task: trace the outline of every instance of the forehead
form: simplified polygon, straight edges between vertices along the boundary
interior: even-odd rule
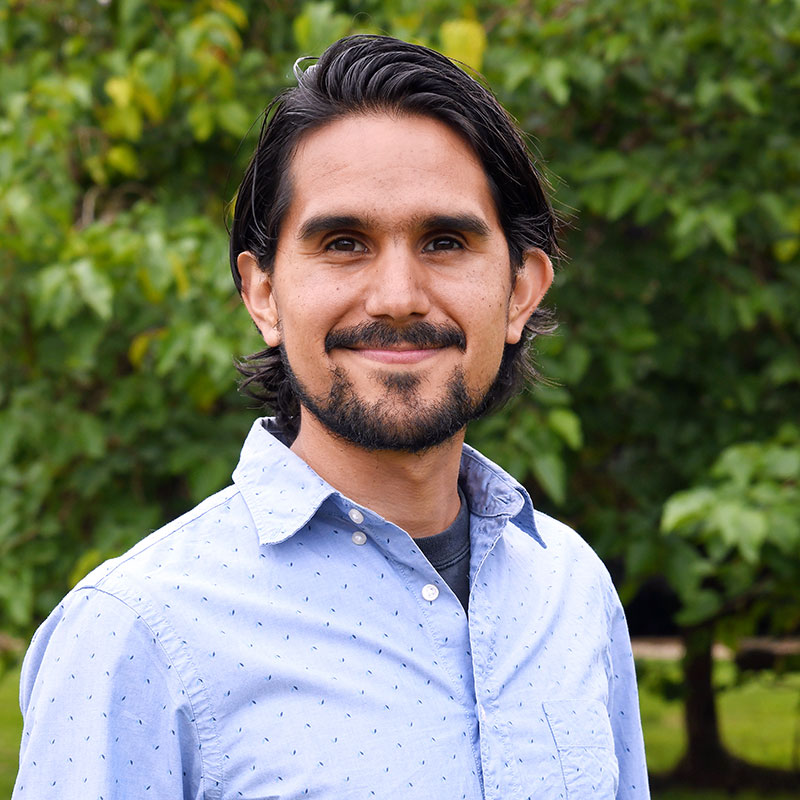
[[[285,221],[288,228],[301,225],[306,218],[323,213],[356,214],[392,224],[409,217],[459,213],[481,216],[489,227],[498,225],[496,209],[482,164],[468,143],[450,127],[439,121],[423,116],[376,114],[351,115],[327,124],[302,137],[290,162],[291,203]]]

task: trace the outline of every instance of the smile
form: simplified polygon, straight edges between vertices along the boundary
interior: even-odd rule
[[[346,348],[370,360],[388,364],[416,364],[433,356],[445,348],[403,348]]]

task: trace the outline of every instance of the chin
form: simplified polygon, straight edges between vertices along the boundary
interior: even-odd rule
[[[423,379],[413,372],[387,372],[378,376],[383,388],[383,394],[375,400],[366,399],[356,391],[350,379],[343,369],[337,367],[333,372],[333,380],[327,396],[317,397],[310,394],[292,372],[291,380],[301,405],[335,436],[368,451],[388,451],[420,453],[442,445],[464,429],[468,422],[480,415],[487,392],[470,392],[463,371],[459,367],[453,371],[438,399],[425,399],[419,394]]]

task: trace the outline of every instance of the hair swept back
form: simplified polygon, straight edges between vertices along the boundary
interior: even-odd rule
[[[512,272],[521,268],[525,251],[537,247],[554,258],[559,252],[556,234],[556,218],[544,189],[545,182],[534,165],[518,127],[490,92],[438,51],[385,36],[354,35],[335,42],[312,65],[301,71],[300,64],[314,59],[300,59],[294,67],[298,85],[279,94],[267,107],[256,148],[237,193],[230,237],[230,263],[235,285],[241,294],[242,283],[236,262],[239,254],[248,250],[256,257],[259,267],[269,274],[273,268],[278,235],[291,199],[290,162],[303,135],[348,115],[382,112],[399,115],[423,115],[443,122],[467,141],[482,162],[508,245]],[[299,405],[286,370],[282,348],[268,348],[236,362],[243,379],[239,388],[272,408],[279,423],[292,438],[299,428]],[[531,340],[556,328],[550,310],[538,307],[528,320],[519,343],[506,346],[497,378],[483,407],[482,414],[496,410],[537,375],[528,353]]]

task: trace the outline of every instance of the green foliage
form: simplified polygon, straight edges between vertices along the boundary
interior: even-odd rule
[[[648,3],[477,2],[399,0],[265,5],[255,0],[66,1],[58,4],[13,2],[0,11],[0,272],[4,302],[0,326],[0,606],[1,626],[27,632],[79,575],[226,482],[252,413],[233,392],[232,357],[260,346],[227,275],[224,214],[253,142],[253,119],[275,93],[290,82],[292,62],[350,31],[386,32],[431,45],[483,72],[506,106],[535,138],[565,217],[564,248],[569,255],[550,294],[563,327],[536,347],[539,367],[550,380],[472,428],[469,439],[531,486],[537,503],[572,522],[606,557],[624,561],[624,596],[647,576],[665,573],[684,604],[684,622],[718,616],[738,597],[755,614],[784,580],[797,522],[785,507],[800,446],[796,438],[780,438],[800,407],[800,155],[796,136],[800,7],[790,0],[773,0],[757,8],[745,0],[658,0]]]
[[[719,709],[721,736],[731,753],[751,763],[767,767],[788,770],[795,769],[797,759],[795,733],[798,720],[798,692],[800,688],[800,674],[782,674],[766,671],[757,673],[745,682],[739,680],[735,665],[731,661],[717,660],[714,665],[714,686],[719,695]],[[668,773],[677,763],[686,747],[686,737],[680,699],[685,686],[679,661],[637,660],[637,676],[644,734],[650,775]]]
[[[669,566],[678,574],[670,576],[684,607],[678,618],[684,625],[696,624],[736,611],[738,629],[747,621],[746,610],[758,618],[768,613],[778,628],[790,629],[800,623],[798,588],[800,584],[800,476],[800,430],[787,424],[775,441],[734,445],[724,450],[710,471],[710,483],[676,493],[665,503],[661,531],[674,537],[679,548],[684,541],[691,544],[682,563],[674,562]]]

